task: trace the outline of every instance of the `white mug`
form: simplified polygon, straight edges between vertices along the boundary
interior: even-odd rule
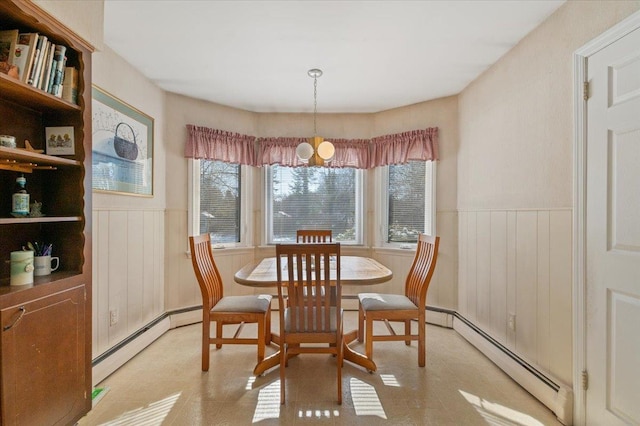
[[[51,274],[51,272],[57,270],[59,266],[59,258],[48,255],[49,256],[38,256],[34,257],[34,276],[43,276]],[[52,268],[52,262],[55,262],[55,267]]]

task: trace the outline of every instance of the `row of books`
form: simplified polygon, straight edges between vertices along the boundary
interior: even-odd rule
[[[78,73],[75,68],[66,66],[67,59],[66,54],[67,47],[48,40],[47,36],[36,33],[21,33],[17,29],[0,31],[0,62],[6,62],[10,65],[17,67],[17,78],[24,83],[71,102],[77,104],[77,87]]]

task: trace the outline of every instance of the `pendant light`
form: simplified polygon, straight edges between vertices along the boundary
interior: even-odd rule
[[[321,137],[317,136],[316,120],[317,110],[317,79],[323,74],[322,70],[313,68],[308,71],[308,75],[314,79],[314,110],[313,114],[314,124],[314,136],[306,141],[299,144],[296,149],[296,153],[302,162],[307,163],[311,166],[323,166],[325,161],[327,162],[331,161],[335,153],[335,147],[330,141],[326,141]]]

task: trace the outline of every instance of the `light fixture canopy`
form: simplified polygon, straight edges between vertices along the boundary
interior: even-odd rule
[[[296,154],[302,162],[307,163],[311,166],[323,166],[325,161],[328,162],[333,159],[335,152],[335,147],[330,141],[326,141],[321,137],[317,136],[316,126],[317,104],[317,79],[323,74],[322,70],[315,68],[308,70],[308,75],[314,79],[314,111],[313,115],[314,123],[314,136],[306,141],[299,144],[296,149]]]

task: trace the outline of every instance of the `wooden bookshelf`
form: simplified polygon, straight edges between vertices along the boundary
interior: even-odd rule
[[[1,0],[0,5],[0,30],[17,29],[22,33],[33,32],[45,35],[56,44],[66,45],[67,65],[78,69],[78,105],[74,104],[0,73],[0,134],[16,136],[17,148],[0,147],[0,425],[37,424],[74,424],[91,409],[91,323],[91,55],[94,48],[29,0]],[[43,241],[53,244],[53,255],[60,258],[60,269],[45,277],[35,277],[32,285],[10,286],[10,253],[21,249],[30,241]],[[53,156],[26,150],[25,139],[36,150],[45,150],[45,127],[72,126],[74,130],[75,154],[68,156]],[[11,200],[16,178],[24,173],[31,200],[41,202],[43,217],[12,217]]]

